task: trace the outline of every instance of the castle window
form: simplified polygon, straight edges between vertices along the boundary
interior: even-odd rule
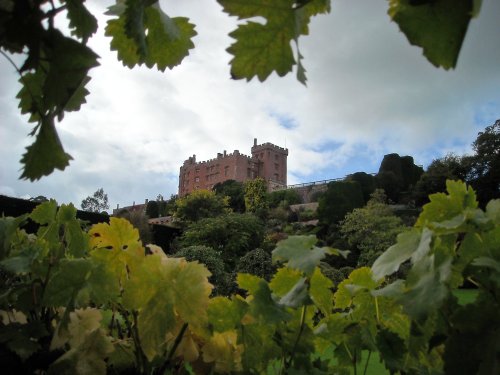
[[[200,168],[196,168],[195,171],[196,174],[198,174],[200,170]]]
[[[229,166],[225,166],[224,169],[224,174],[227,178],[229,171]]]
[[[195,182],[199,182],[200,180],[199,176],[198,178],[197,176],[195,179]]]
[[[275,166],[275,170],[279,170],[279,165],[280,164],[276,163],[273,165]]]
[[[251,169],[249,168],[247,168],[247,177],[250,178],[251,178]]]

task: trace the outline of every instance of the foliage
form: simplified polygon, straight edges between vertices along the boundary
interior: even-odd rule
[[[230,287],[228,277],[225,271],[224,264],[219,252],[215,251],[213,248],[206,246],[189,246],[178,251],[173,256],[177,258],[184,258],[188,261],[197,261],[205,265],[211,274],[208,280],[214,287],[212,292],[212,296],[219,295],[229,295],[232,291]]]
[[[253,180],[249,180],[244,183],[244,196],[246,211],[255,213],[261,210],[267,210],[268,206],[267,197],[267,185],[264,179],[259,177]]]
[[[445,157],[433,160],[421,177],[415,186],[413,194],[414,195],[415,203],[419,206],[429,202],[428,195],[446,191],[446,179],[466,181],[468,174],[468,158],[459,156],[452,154],[447,154]]]
[[[367,266],[371,266],[375,260],[379,256],[396,240],[396,236],[405,229],[402,220],[394,214],[388,205],[378,202],[383,198],[378,191],[374,199],[369,201],[365,207],[355,209],[346,215],[340,226],[340,231],[350,246],[350,249],[358,256],[357,263],[357,267]]]
[[[93,196],[89,196],[83,200],[82,199],[81,206],[82,210],[90,212],[96,212],[98,213],[103,211],[109,209],[108,198],[107,194],[103,192],[105,191],[101,188],[94,192]]]
[[[272,263],[272,259],[270,254],[262,249],[258,248],[248,252],[243,256],[239,260],[237,266],[237,273],[247,273],[258,276],[268,281],[269,281],[276,271],[276,267]]]
[[[275,208],[281,205],[286,208],[290,205],[298,204],[303,203],[301,196],[296,189],[284,189],[282,190],[275,191],[268,193],[267,199],[270,208]]]
[[[238,212],[242,213],[245,212],[244,188],[243,183],[233,180],[228,180],[214,185],[213,190],[217,195],[225,196],[229,197],[229,206],[234,212]]]
[[[114,216],[118,217],[123,218],[130,222],[139,232],[140,239],[143,244],[148,244],[152,242],[153,236],[150,225],[148,220],[149,216],[145,215],[142,211],[135,211],[121,210]]]
[[[377,280],[396,271],[404,261],[411,261],[411,268],[406,280],[396,280],[378,292],[380,296],[390,296],[400,303],[410,318],[414,337],[410,337],[416,346],[410,346],[398,355],[399,367],[405,363],[421,368],[432,359],[435,364],[434,370],[448,374],[461,373],[479,374],[494,373],[500,364],[498,346],[492,345],[499,338],[500,319],[497,313],[500,299],[499,235],[500,225],[500,201],[490,201],[485,211],[479,210],[474,191],[461,182],[447,181],[448,196],[442,192],[430,196],[430,203],[426,205],[413,230],[399,235],[397,243],[388,249],[373,265],[372,272]],[[461,286],[466,279],[478,286],[478,297],[474,303],[460,306],[453,294],[454,289]],[[465,348],[474,347],[474,342],[491,343],[484,345],[478,344],[482,349],[469,351]],[[424,361],[416,356],[416,351],[428,351]],[[409,362],[399,362],[407,355],[411,356]]]
[[[361,187],[358,182],[350,181],[336,181],[328,184],[327,190],[325,192],[320,198],[317,212],[318,218],[323,226],[330,227],[343,219],[347,213],[351,211],[355,208],[362,207],[364,203]]]
[[[196,222],[202,219],[219,216],[229,211],[227,198],[216,195],[213,191],[203,190],[196,190],[188,195],[178,199],[175,202],[176,207],[175,216],[179,219],[186,222]]]
[[[377,175],[377,183],[378,187],[384,189],[391,200],[395,202],[399,202],[399,193],[403,191],[409,191],[416,184],[423,172],[423,168],[414,164],[414,159],[410,156],[399,156],[398,154],[392,153],[384,156]]]
[[[364,202],[367,203],[370,198],[370,196],[376,188],[376,181],[374,176],[370,174],[363,172],[357,172],[347,176],[346,181],[355,181],[359,183],[361,187],[363,194]]]
[[[260,247],[264,236],[264,229],[262,224],[258,218],[251,214],[239,214],[232,213],[212,218],[206,218],[192,224],[184,232],[180,240],[182,247],[198,245],[203,245],[208,246],[220,253],[228,271],[234,270],[237,260],[249,251],[256,248]]]
[[[272,255],[273,261],[281,266],[269,281],[255,275],[240,273],[236,278],[243,295],[210,298],[212,287],[208,280],[210,272],[201,264],[167,256],[157,247],[151,246],[152,254],[147,255],[136,230],[127,220],[112,217],[109,224],[95,224],[87,234],[76,219],[76,209],[71,205],[58,208],[55,200],[43,203],[27,216],[0,219],[0,266],[3,272],[0,287],[0,353],[4,373],[49,373],[104,374],[108,372],[147,374],[178,373],[269,373],[346,374],[362,366],[366,368],[371,357],[379,358],[390,373],[421,374],[494,374],[500,366],[498,340],[500,329],[500,200],[489,202],[485,211],[479,209],[473,190],[460,182],[448,181],[448,194],[439,193],[432,196],[412,230],[399,235],[396,243],[380,256],[371,268],[357,268],[336,285],[321,272],[326,255],[340,252],[333,249],[319,247],[315,236],[293,236],[279,243]],[[466,279],[477,286],[477,297],[468,303],[457,303],[456,290]],[[411,263],[407,278],[385,281],[403,265]],[[40,226],[36,234],[28,234],[20,227],[28,217]]]
[[[492,125],[487,127],[484,131],[479,133],[472,145],[475,153],[470,159],[471,167],[469,178],[471,186],[476,190],[479,202],[483,208],[491,199],[500,198],[500,118]]]
[[[146,206],[145,215],[149,218],[158,218],[159,216],[159,203],[156,201],[148,201],[147,205]]]

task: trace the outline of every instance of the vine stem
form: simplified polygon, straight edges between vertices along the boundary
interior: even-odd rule
[[[4,51],[0,50],[0,54],[2,54],[9,62],[14,68],[19,75],[21,80],[26,88],[29,94],[30,95],[36,111],[40,116],[40,118],[44,118],[43,114],[38,107],[38,106],[35,100],[35,97],[32,92],[29,86],[25,80],[23,75],[20,69],[10,57],[9,55],[4,52]]]
[[[307,308],[306,304],[302,307],[302,311],[300,325],[299,331],[293,347],[291,353],[288,363],[286,363],[286,367],[288,367],[291,363],[294,357],[294,355],[304,329],[305,324],[305,320]]]
[[[366,375],[368,366],[372,352],[371,349],[368,354],[368,355],[365,365],[363,375]]]
[[[188,327],[188,323],[184,323],[179,333],[176,337],[172,347],[169,352],[166,360],[159,369],[157,373],[161,375],[164,374],[172,359],[174,355],[176,350],[180,344],[186,331]]]

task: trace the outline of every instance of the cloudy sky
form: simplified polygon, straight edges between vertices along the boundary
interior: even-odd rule
[[[309,85],[305,87],[291,74],[283,78],[273,75],[265,83],[230,80],[228,63],[231,57],[225,50],[232,42],[227,33],[235,28],[236,20],[225,15],[216,1],[162,1],[161,6],[171,16],[188,16],[197,26],[196,47],[178,68],[163,73],[143,67],[131,69],[123,67],[109,47],[109,39],[104,36],[106,17],[102,15],[111,1],[87,1],[93,13],[99,15],[99,30],[89,44],[101,56],[101,66],[91,70],[90,94],[81,111],[67,115],[57,126],[65,150],[75,158],[64,172],[59,171],[34,183],[19,180],[21,166],[19,160],[30,140],[26,135],[32,130],[25,117],[20,115],[15,97],[19,87],[15,70],[0,56],[0,161],[0,193],[18,197],[43,195],[63,203],[73,202],[77,207],[83,199],[101,187],[108,193],[111,209],[155,198],[159,193],[166,197],[177,192],[179,166],[192,154],[200,161],[215,157],[217,152],[238,150],[248,155],[255,137],[259,143],[271,142],[289,149],[288,166],[288,183],[293,184],[341,177],[357,171],[376,172],[384,155],[393,152],[414,157],[416,164],[427,166],[433,160],[449,152],[468,153],[477,133],[500,117],[500,0],[484,0],[479,17],[471,22],[456,69],[451,71],[435,68],[421,55],[421,49],[409,45],[405,37],[387,15],[387,0],[333,0],[331,14],[319,16],[311,20],[310,35],[300,40]]]

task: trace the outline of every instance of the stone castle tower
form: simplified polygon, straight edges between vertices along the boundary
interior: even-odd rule
[[[215,184],[223,182],[230,179],[242,182],[259,177],[262,177],[267,183],[269,192],[287,185],[287,163],[288,149],[277,146],[268,142],[260,145],[257,144],[257,140],[255,137],[253,146],[251,148],[251,156],[244,155],[235,149],[233,153],[227,154],[225,150],[223,153],[218,153],[216,158],[201,162],[196,162],[196,154],[188,158],[180,168],[179,179],[179,189],[178,193],[180,197],[184,196],[195,190],[202,189],[211,190]]]

